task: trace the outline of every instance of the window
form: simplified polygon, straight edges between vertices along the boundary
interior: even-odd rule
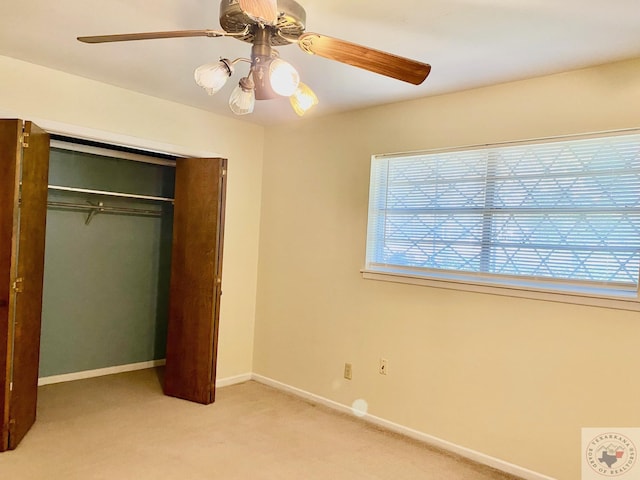
[[[365,272],[417,278],[496,285],[507,287],[637,298],[640,261],[640,134],[620,135],[487,146],[406,155],[376,156],[372,159],[366,265]]]

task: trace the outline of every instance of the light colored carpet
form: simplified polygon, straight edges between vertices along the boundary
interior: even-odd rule
[[[435,450],[420,443],[382,430],[346,415],[340,414],[254,382],[218,389],[216,404],[205,406],[163,396],[159,378],[161,371],[146,370],[42,387],[39,391],[38,421],[16,451],[0,453],[0,479],[131,480],[211,480],[315,480],[344,479],[407,480],[422,479],[462,480],[509,479],[513,477]]]

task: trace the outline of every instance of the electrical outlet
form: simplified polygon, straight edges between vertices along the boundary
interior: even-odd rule
[[[388,365],[388,360],[384,358],[380,358],[379,363],[379,374],[383,375],[387,375]]]
[[[352,364],[350,363],[345,363],[344,368],[344,378],[350,380],[352,379]]]

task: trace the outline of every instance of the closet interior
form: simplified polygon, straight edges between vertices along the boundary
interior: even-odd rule
[[[49,170],[40,365],[39,378],[156,360],[165,359],[168,308],[175,174],[175,159],[141,154],[82,144],[72,140],[52,137]]]

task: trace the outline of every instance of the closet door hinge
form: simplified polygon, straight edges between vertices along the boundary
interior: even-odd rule
[[[23,148],[28,148],[29,146],[29,139],[30,133],[28,132],[24,132],[24,130],[20,137],[20,141],[22,145]]]
[[[23,293],[24,289],[24,280],[22,277],[18,277],[12,284],[12,288],[14,292],[19,293]]]
[[[227,172],[227,170],[226,169],[222,169],[221,172],[221,177],[225,177]]]

